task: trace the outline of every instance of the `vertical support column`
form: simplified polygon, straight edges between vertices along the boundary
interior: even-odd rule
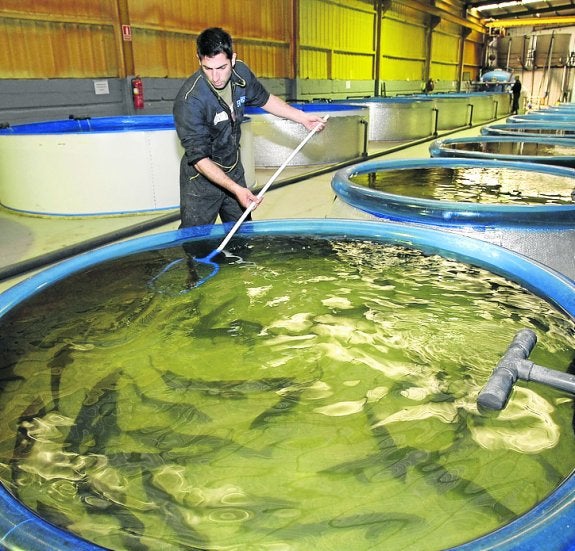
[[[551,70],[553,51],[555,39],[555,31],[552,31],[548,53],[547,58],[547,64],[543,79],[545,78],[545,72],[547,77],[547,84],[545,92],[546,105],[550,105],[550,94],[552,79],[552,68]]]
[[[505,70],[509,72],[510,70],[510,60],[512,44],[513,39],[510,35],[508,42],[508,48],[507,52],[506,65]]]
[[[292,21],[291,25],[292,31],[292,39],[290,45],[291,75],[290,73],[289,77],[287,94],[287,98],[298,99],[300,94],[299,63],[299,50],[300,38],[299,33],[300,29],[299,20],[299,4],[300,0],[291,0]]]
[[[458,56],[458,76],[457,91],[460,92],[461,90],[462,78],[463,80],[464,64],[465,42],[467,38],[471,32],[470,28],[463,27],[461,33],[460,40],[460,44]]]
[[[381,95],[381,55],[382,23],[382,19],[386,11],[390,9],[391,5],[391,0],[374,0],[374,8],[376,20],[375,25],[374,52],[375,50],[374,67],[374,96],[376,97]],[[383,95],[385,96],[385,91]]]
[[[430,15],[430,20],[429,25],[426,31],[426,53],[424,69],[423,82],[425,83],[430,78],[432,78],[431,71],[431,66],[433,51],[433,31],[437,26],[441,20],[440,16]]]
[[[128,5],[128,0],[117,0],[118,13],[120,30],[121,44],[122,58],[124,74],[120,76],[127,77],[125,76],[134,75],[135,68],[132,43],[131,39],[126,40],[127,35],[126,31],[128,31],[131,38],[131,26]]]

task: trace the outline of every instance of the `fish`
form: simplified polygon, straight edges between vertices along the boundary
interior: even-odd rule
[[[233,319],[227,326],[219,327],[198,327],[193,330],[191,334],[194,338],[202,339],[209,339],[213,341],[217,338],[235,338],[248,345],[254,344],[255,338],[262,333],[264,326],[258,323],[240,319]]]
[[[232,454],[237,453],[242,456],[249,457],[268,457],[268,453],[260,452],[239,444],[233,440],[207,434],[186,434],[168,430],[164,427],[150,427],[144,430],[128,431],[128,435],[138,442],[150,448],[163,452],[162,458],[168,462],[172,461],[172,457],[179,458],[186,457],[191,460],[197,461],[204,456],[209,456],[221,452]]]
[[[310,523],[291,523],[287,526],[273,529],[273,535],[284,541],[299,542],[308,537],[312,540],[327,533],[343,529],[348,530],[353,529],[365,531],[365,538],[369,540],[381,540],[387,532],[395,532],[406,529],[413,524],[423,524],[427,523],[421,516],[396,512],[374,512],[327,519],[322,521]],[[265,525],[257,528],[262,533],[265,529]]]
[[[329,526],[337,529],[346,528],[366,528],[366,539],[380,539],[381,535],[392,530],[394,532],[405,529],[414,524],[426,524],[426,521],[421,517],[416,515],[391,512],[389,513],[368,513],[346,516],[348,517],[337,517],[329,521]]]
[[[116,385],[121,374],[120,369],[103,377],[86,395],[83,401],[82,406],[64,442],[64,448],[73,453],[85,453],[89,451],[97,453],[105,448],[105,442],[112,437],[121,434],[116,420],[117,404],[117,394]]]
[[[280,390],[292,384],[294,379],[285,377],[241,380],[217,380],[189,379],[169,371],[162,373],[162,378],[166,385],[174,391],[187,392],[199,392],[204,395],[209,396],[215,396],[223,398],[245,398],[246,395]]]
[[[41,501],[36,501],[35,510],[41,518],[52,524],[61,528],[67,529],[69,527],[74,524],[74,521],[57,508]]]
[[[54,409],[58,409],[59,407],[61,378],[64,370],[74,362],[73,353],[73,349],[68,343],[55,353],[47,366],[50,370],[50,385]]]
[[[80,497],[91,517],[95,517],[97,525],[106,524],[105,519],[96,519],[108,514],[113,519],[114,523],[119,523],[120,527],[120,538],[123,544],[123,548],[135,551],[148,551],[150,547],[142,543],[141,539],[145,532],[146,525],[134,514],[126,507],[112,501],[106,500],[106,498],[98,494],[97,506],[92,505],[93,501],[88,498],[92,494],[91,490],[85,490],[80,493]]]
[[[487,489],[450,471],[441,464],[441,456],[449,453],[449,449],[441,451],[428,451],[415,448],[411,446],[397,446],[392,436],[385,426],[379,424],[370,409],[366,407],[366,414],[378,449],[376,453],[370,455],[354,461],[349,461],[330,467],[320,472],[333,475],[353,475],[359,480],[366,483],[373,482],[383,477],[392,477],[406,482],[408,473],[412,471],[418,472],[426,483],[431,485],[440,493],[453,493],[466,499],[472,498],[474,507],[484,507],[494,512],[502,523],[516,517],[515,513],[493,497]],[[453,446],[459,446],[458,442]]]
[[[269,423],[271,421],[280,416],[283,416],[291,411],[299,405],[303,389],[296,392],[291,392],[280,397],[279,401],[270,408],[267,409],[256,417],[251,423],[249,427],[251,429],[258,428]]]
[[[181,510],[179,505],[173,501],[173,496],[157,485],[153,481],[153,474],[149,471],[142,471],[142,484],[147,497],[149,500],[158,505],[166,526],[173,527],[175,534],[182,548],[188,549],[192,551],[202,551],[215,548],[210,543],[208,539],[190,525]]]
[[[135,385],[134,386],[135,392],[142,402],[143,403],[148,404],[159,413],[166,412],[180,422],[190,423],[194,422],[205,423],[212,421],[211,417],[194,406],[190,404],[175,403],[149,397],[144,393]]]

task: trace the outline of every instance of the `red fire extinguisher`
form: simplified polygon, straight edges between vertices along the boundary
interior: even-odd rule
[[[144,104],[143,85],[142,79],[138,76],[137,76],[131,80],[133,100],[134,107],[136,110],[144,108]]]

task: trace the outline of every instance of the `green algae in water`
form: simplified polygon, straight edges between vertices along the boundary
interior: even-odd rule
[[[164,273],[161,269],[184,252],[179,248],[148,252],[113,261],[65,279],[11,311],[2,320],[0,466],[1,481],[23,502],[49,521],[110,549],[376,549],[437,550],[467,542],[515,519],[551,493],[572,471],[575,454],[572,397],[544,386],[516,383],[508,408],[498,414],[480,414],[475,405],[476,396],[518,329],[529,326],[540,338],[530,358],[538,364],[564,370],[574,365],[574,323],[514,283],[477,268],[393,245],[308,238],[236,238],[235,256],[225,259],[217,276],[186,293],[189,275],[185,261]]]
[[[550,174],[505,168],[480,167],[474,168],[469,167],[455,168],[430,166],[425,168],[410,168],[351,175],[350,180],[353,184],[365,186],[383,192],[403,196],[423,199],[490,204],[529,205],[575,205],[575,187],[572,178]]]

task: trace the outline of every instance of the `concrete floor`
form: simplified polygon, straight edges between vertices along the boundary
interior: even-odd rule
[[[46,267],[34,262],[35,258],[42,260],[42,255],[50,255],[71,246],[75,247],[89,240],[95,241],[96,245],[101,246],[107,235],[120,230],[172,218],[169,222],[136,235],[136,236],[178,229],[177,211],[162,213],[120,216],[75,218],[71,217],[46,217],[23,215],[0,207],[0,293]],[[333,171],[295,183],[270,189],[266,194],[262,203],[253,213],[253,220],[308,218],[347,218],[345,210],[338,209],[331,186]],[[378,154],[388,150],[387,154],[376,157],[382,159],[428,158],[431,140],[398,151],[388,152],[399,144],[369,142],[368,155]],[[309,171],[316,171],[330,167],[307,167],[303,168],[288,168],[278,177],[277,184]],[[259,188],[265,184],[274,170],[257,170],[256,175]],[[481,127],[472,127],[450,134],[450,136],[478,136]],[[575,232],[570,232],[566,245],[575,250]],[[575,279],[575,267],[573,273],[568,276]],[[569,263],[567,271],[571,269]]]

